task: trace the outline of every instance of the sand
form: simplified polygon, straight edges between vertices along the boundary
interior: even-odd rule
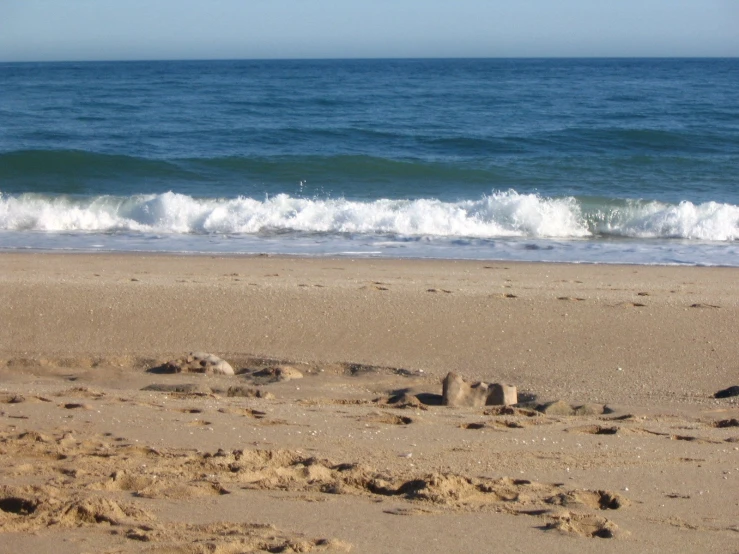
[[[739,273],[736,269],[434,261],[0,253],[0,552],[443,552],[502,551],[593,552],[739,552],[739,399],[713,399],[714,392],[739,383]],[[453,408],[439,405],[442,379],[451,370],[468,379],[517,385],[521,408]],[[229,361],[238,375],[163,374],[151,369],[193,351],[211,352]],[[590,407],[582,416],[543,414],[531,408],[552,399]],[[304,378],[275,382],[257,371],[281,365],[300,371]]]

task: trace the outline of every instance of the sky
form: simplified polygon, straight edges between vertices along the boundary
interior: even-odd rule
[[[739,56],[739,0],[0,0],[0,61],[67,61],[90,60],[319,58],[492,57],[640,57]]]

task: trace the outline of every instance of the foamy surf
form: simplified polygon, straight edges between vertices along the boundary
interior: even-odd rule
[[[307,233],[486,239],[502,238],[577,239],[605,236],[644,239],[680,239],[710,241],[733,241],[739,239],[739,206],[714,202],[695,204],[686,201],[675,205],[643,201],[609,202],[583,207],[583,203],[574,197],[548,198],[533,194],[521,194],[513,190],[486,195],[476,200],[445,202],[435,199],[358,201],[343,199],[309,199],[280,194],[260,200],[246,197],[228,199],[198,198],[172,192],[125,197],[103,196],[81,198],[32,194],[0,195],[0,229],[9,231],[82,232],[138,232],[142,233],[251,235],[288,232]]]
[[[637,238],[657,238],[699,240],[706,241],[731,241],[739,239],[739,206],[714,202],[695,204],[684,200],[675,206],[658,202],[629,202],[624,208],[614,208],[591,216],[592,226],[598,234]]]

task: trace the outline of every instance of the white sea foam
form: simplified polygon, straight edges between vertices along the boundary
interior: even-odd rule
[[[616,208],[600,216],[594,227],[600,233],[637,238],[675,238],[711,241],[726,241],[739,240],[739,206],[712,202],[707,202],[698,205],[684,201],[676,205],[669,205],[658,202],[640,203],[630,203],[624,208]]]
[[[291,231],[315,233],[384,234],[404,236],[491,238],[521,237],[549,239],[585,238],[600,234],[638,238],[674,238],[720,241],[739,240],[739,206],[713,202],[694,204],[686,201],[676,205],[651,202],[612,203],[585,212],[576,198],[550,198],[508,191],[484,196],[478,200],[446,202],[433,199],[401,200],[382,199],[364,202],[341,199],[303,199],[281,194],[262,200],[243,197],[232,199],[201,199],[170,192],[162,194],[125,197],[103,196],[87,199],[26,194],[16,196],[0,194],[0,229],[11,231],[75,231],[98,232],[125,231],[176,234],[250,234]]]

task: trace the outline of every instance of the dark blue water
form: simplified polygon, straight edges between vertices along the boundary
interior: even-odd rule
[[[13,248],[203,251],[500,258],[577,261],[738,265],[739,201],[739,59],[661,60],[439,60],[253,61],[23,64],[0,64],[0,247]]]

